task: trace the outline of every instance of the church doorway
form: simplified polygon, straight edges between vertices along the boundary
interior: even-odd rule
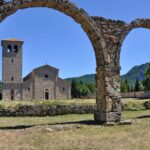
[[[14,100],[14,90],[11,90],[11,100]]]
[[[47,89],[46,88],[44,94],[45,100],[49,100],[49,90]]]

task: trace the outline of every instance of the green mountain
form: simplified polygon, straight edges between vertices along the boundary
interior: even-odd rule
[[[138,66],[134,66],[127,74],[121,76],[121,79],[124,80],[128,79],[128,81],[130,85],[134,85],[136,80],[136,79],[140,81],[144,80],[145,79],[145,75],[144,74],[148,67],[148,64],[150,63],[146,63]]]
[[[93,83],[91,84],[95,84],[95,74],[87,74],[89,75],[85,75],[78,77],[68,78],[64,80],[66,80],[70,82],[72,82],[72,80],[79,80],[85,83],[89,84]]]
[[[121,79],[124,80],[128,79],[128,81],[130,85],[130,86],[135,84],[136,79],[138,79],[140,81],[144,80],[145,78],[144,72],[147,70],[148,66],[149,63],[146,63],[138,66],[134,66],[131,70],[130,69],[128,73],[127,71],[127,74],[121,76]],[[73,79],[76,80],[80,80],[85,83],[91,83],[95,84],[95,74],[87,74],[89,75],[84,75],[79,77],[67,78],[66,80],[71,82]]]

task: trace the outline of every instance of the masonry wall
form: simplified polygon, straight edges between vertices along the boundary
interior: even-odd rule
[[[20,100],[22,97],[22,84],[17,83],[19,84],[15,83],[17,84],[14,83],[12,84],[5,84],[3,85],[2,96],[3,100],[11,100],[11,89],[13,89],[14,93],[13,95],[14,99],[12,100]]]
[[[22,95],[22,99],[25,100],[30,100],[34,99],[34,82],[33,78],[30,78],[30,79],[23,82]]]
[[[44,79],[38,76],[37,75],[34,79],[35,89],[35,100],[43,100],[45,99],[44,96],[45,89],[48,89],[49,91],[49,99],[55,99],[55,82],[49,79]]]
[[[60,78],[58,78],[56,89],[56,99],[70,99],[71,97],[71,87],[70,83]]]
[[[35,96],[34,98],[37,99],[45,99],[44,95],[45,89],[48,89],[49,91],[49,99],[55,99],[56,95],[55,90],[56,92],[55,88],[56,90],[56,81],[57,73],[58,73],[57,71],[49,70],[46,68],[42,68],[35,71],[34,81],[34,85],[35,91],[34,90]],[[48,75],[48,78],[45,78],[45,74]]]
[[[143,91],[138,91],[140,92],[129,92],[121,93],[122,98],[150,98],[150,91],[145,91],[147,92]]]
[[[97,108],[93,105],[63,105],[51,106],[35,105],[23,105],[25,106],[21,106],[15,109],[9,108],[3,109],[2,107],[0,110],[0,117],[6,117],[17,116],[15,117],[24,116],[53,116],[57,115],[74,114],[83,114],[94,113],[96,109]]]

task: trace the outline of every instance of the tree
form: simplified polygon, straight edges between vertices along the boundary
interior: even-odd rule
[[[148,65],[148,69],[146,70],[145,75],[146,79],[150,79],[150,62]]]
[[[90,93],[90,91],[87,85],[81,81],[75,80],[73,80],[71,86],[71,94],[72,98],[82,98],[87,97]]]
[[[0,93],[2,93],[2,82],[0,80]]]
[[[149,91],[150,89],[150,79],[146,79],[142,81],[143,87],[144,85],[144,90],[147,91]]]
[[[80,89],[79,87],[80,98],[82,98],[88,96],[90,94],[90,90],[89,89],[85,84],[81,84]]]
[[[134,87],[135,86],[131,85],[130,92],[134,92]]]
[[[144,85],[144,90],[147,91],[149,91],[150,89],[150,63],[147,70],[146,69],[145,75],[146,79],[142,81],[143,87]]]
[[[0,4],[1,6],[4,2],[4,0],[0,0]]]
[[[91,83],[92,84],[86,84],[86,85],[90,91],[91,94],[96,93],[96,85]]]
[[[136,79],[135,87],[135,91],[140,91],[141,89],[140,84],[138,79]]]
[[[121,81],[121,92],[130,92],[130,87],[128,83],[128,82],[127,78],[125,81]]]
[[[76,81],[74,80],[72,80],[71,87],[71,94],[72,98],[77,98],[77,94],[76,85]]]
[[[129,91],[130,93],[130,87],[128,83],[128,79],[126,79],[125,82],[126,88],[128,93]]]

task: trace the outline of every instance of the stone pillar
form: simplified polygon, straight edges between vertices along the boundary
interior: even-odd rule
[[[102,123],[113,122],[119,122],[121,118],[121,110],[122,106],[121,104],[120,85],[120,77],[119,70],[120,72],[120,67],[115,66],[111,65],[104,65],[102,66],[98,66],[97,69],[97,96],[96,100],[97,106],[97,110],[94,115],[95,121]]]

